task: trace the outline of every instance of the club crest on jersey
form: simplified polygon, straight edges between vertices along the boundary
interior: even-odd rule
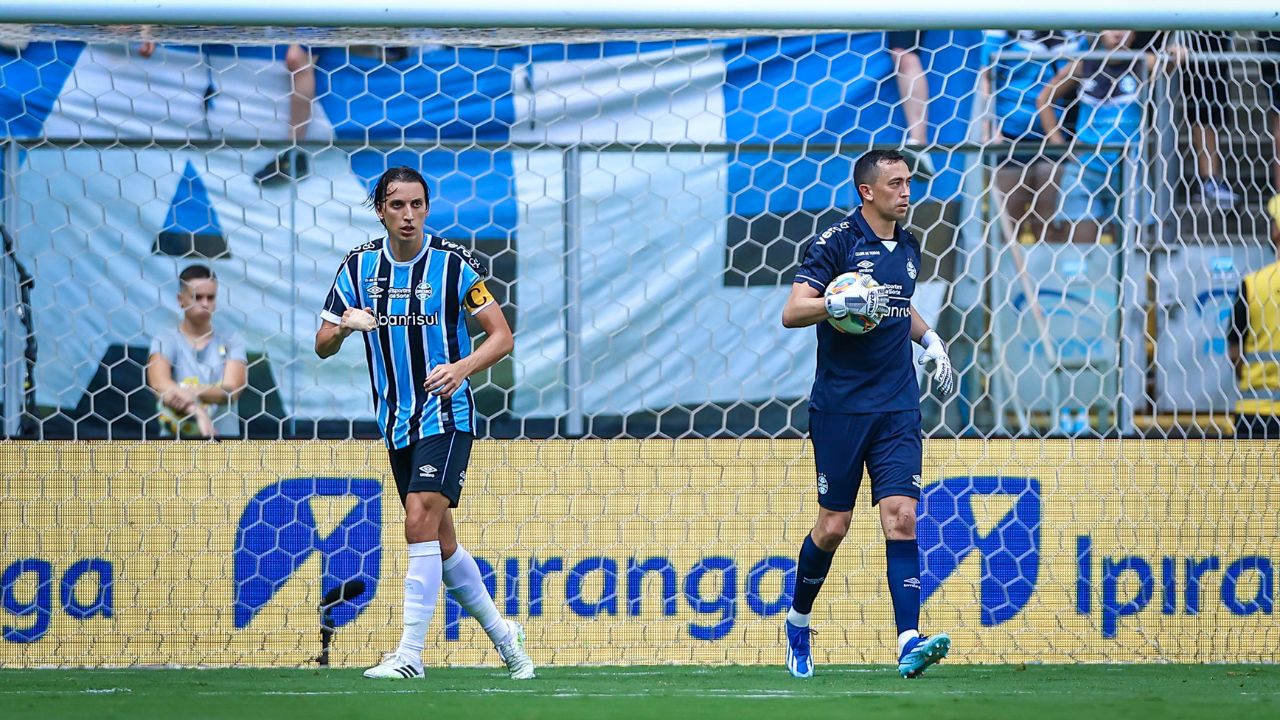
[[[909,277],[913,280],[917,278],[918,272],[916,267],[912,261],[909,258],[906,263],[906,270]]]
[[[433,294],[433,290],[430,284],[424,281],[415,286],[414,295],[420,300],[425,300],[430,298]]]

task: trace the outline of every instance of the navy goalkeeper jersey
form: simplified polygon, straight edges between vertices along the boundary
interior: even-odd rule
[[[467,250],[455,243],[428,235],[418,256],[405,262],[395,261],[384,239],[353,248],[341,265],[320,317],[338,325],[346,308],[371,308],[379,326],[374,331],[359,333],[364,342],[378,424],[389,448],[404,448],[419,439],[447,432],[475,432],[474,404],[470,383],[466,379],[450,397],[436,397],[425,390],[422,384],[434,365],[457,362],[471,353],[471,340],[465,320],[466,313],[475,314],[494,301],[483,281],[487,268]]]
[[[889,287],[890,313],[875,329],[862,335],[843,334],[824,320],[817,324],[817,367],[809,408],[820,412],[860,414],[919,409],[920,392],[912,357],[909,309],[921,263],[920,244],[912,234],[896,225],[893,240],[881,240],[869,227],[858,209],[810,241],[793,282],[807,284],[822,293],[838,275],[854,271],[871,275],[880,285]]]

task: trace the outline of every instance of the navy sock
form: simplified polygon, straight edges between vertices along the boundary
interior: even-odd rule
[[[806,615],[810,613],[816,597],[824,582],[831,565],[834,553],[825,551],[818,547],[810,535],[806,536],[799,555],[792,609],[799,613]]]
[[[887,575],[898,634],[911,630],[918,630],[920,605],[919,555],[917,540],[887,540],[886,545]]]

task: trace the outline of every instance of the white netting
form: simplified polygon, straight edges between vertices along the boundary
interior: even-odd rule
[[[927,617],[956,631],[978,659],[1246,659],[1270,656],[1273,567],[1257,547],[1275,547],[1274,443],[1239,440],[1231,413],[1241,399],[1229,355],[1237,345],[1258,392],[1280,392],[1266,370],[1268,301],[1257,295],[1244,336],[1230,333],[1243,277],[1274,262],[1274,127],[1279,47],[1268,33],[1078,33],[947,31],[750,35],[641,31],[530,31],[14,26],[0,34],[0,118],[4,123],[4,407],[3,480],[6,641],[0,663],[302,662],[313,650],[314,604],[340,580],[397,577],[374,547],[396,547],[398,511],[360,478],[386,478],[359,344],[323,362],[311,351],[318,313],[340,259],[380,230],[363,199],[387,166],[418,167],[433,186],[429,231],[465,244],[483,257],[517,340],[513,356],[474,381],[483,437],[504,440],[478,448],[466,522],[485,530],[474,551],[492,564],[503,610],[526,618],[551,662],[774,662],[779,596],[812,513],[806,401],[814,370],[814,333],[782,329],[779,315],[805,242],[852,209],[851,162],[867,148],[911,146],[923,160],[910,224],[925,248],[914,305],[947,341],[961,382],[953,400],[924,399],[928,490],[922,527]],[[249,372],[229,435],[264,441],[208,447],[122,443],[82,446],[60,440],[151,440],[166,434],[146,373],[152,338],[177,326],[178,272],[199,262],[218,274],[216,326],[242,336]],[[824,648],[832,660],[881,660],[891,630],[872,515],[862,511],[841,560],[853,579],[821,596],[848,636]],[[342,610],[348,662],[362,662],[393,633],[398,599],[370,592]],[[114,604],[118,637],[88,647],[73,634]],[[468,626],[450,658],[473,663],[484,655]],[[1164,439],[1236,437],[1218,444]]]

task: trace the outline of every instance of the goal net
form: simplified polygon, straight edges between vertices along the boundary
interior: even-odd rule
[[[465,245],[489,268],[488,283],[516,334],[513,355],[472,380],[480,426],[457,525],[504,613],[525,622],[534,659],[546,663],[779,663],[799,541],[812,525],[818,489],[807,434],[815,333],[782,328],[779,316],[807,242],[857,206],[851,163],[868,148],[906,148],[916,172],[908,226],[923,246],[913,305],[947,342],[960,389],[943,400],[921,370],[925,462],[919,524],[924,627],[951,632],[960,662],[1272,661],[1279,508],[1273,400],[1280,400],[1274,239],[1280,239],[1279,37],[1263,31],[749,30],[390,29],[18,25],[0,30],[3,263],[0,285],[4,439],[0,441],[0,665],[304,665],[322,653],[335,665],[368,664],[397,640],[400,624],[401,522],[358,342],[323,361],[312,350],[319,312],[344,254],[383,232],[364,201],[382,171],[400,164],[420,170],[432,187],[428,232]],[[215,361],[244,360],[247,384],[233,404],[214,409],[220,443],[172,437],[195,431],[148,386],[148,364],[175,349],[181,272],[198,263],[216,274]],[[816,610],[818,663],[891,661],[895,636],[878,524],[866,489]],[[447,599],[428,637],[428,664],[484,664],[496,659],[481,630]]]

